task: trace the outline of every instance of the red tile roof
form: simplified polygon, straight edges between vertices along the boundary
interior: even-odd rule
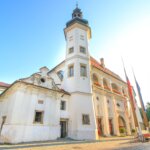
[[[118,79],[124,82],[119,75],[116,74],[108,69],[104,67],[102,67],[102,66],[97,60],[92,57],[90,57],[91,65],[96,68],[112,76],[113,77]]]
[[[5,87],[9,87],[11,85],[3,82],[0,82],[0,86]]]

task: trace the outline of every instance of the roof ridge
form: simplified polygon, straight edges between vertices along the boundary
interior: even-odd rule
[[[110,75],[113,77],[118,79],[124,82],[126,81],[123,81],[123,80],[120,76],[109,69],[105,67],[105,68],[101,66],[100,62],[97,61],[94,57],[90,56],[91,63],[93,59],[93,64],[92,65],[97,68]],[[95,63],[97,64],[94,64]]]
[[[8,86],[12,85],[4,82],[0,82],[0,86],[6,87],[10,87]]]

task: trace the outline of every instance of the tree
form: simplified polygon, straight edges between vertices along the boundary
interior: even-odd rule
[[[150,102],[148,102],[146,106],[146,111],[149,122],[150,120]]]

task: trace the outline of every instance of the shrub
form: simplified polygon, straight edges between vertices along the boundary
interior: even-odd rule
[[[134,129],[132,129],[131,132],[134,133],[137,131]]]
[[[121,128],[119,129],[120,133],[123,133],[121,134],[125,133],[125,128]]]

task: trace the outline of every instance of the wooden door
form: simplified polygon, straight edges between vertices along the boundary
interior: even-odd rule
[[[109,124],[110,134],[113,135],[114,134],[113,131],[113,126],[112,119],[109,119]]]
[[[59,137],[64,138],[67,136],[67,121],[60,121],[61,131],[61,136]]]
[[[102,119],[100,118],[97,119],[98,131],[98,135],[101,136],[103,135],[103,130],[102,123]]]

